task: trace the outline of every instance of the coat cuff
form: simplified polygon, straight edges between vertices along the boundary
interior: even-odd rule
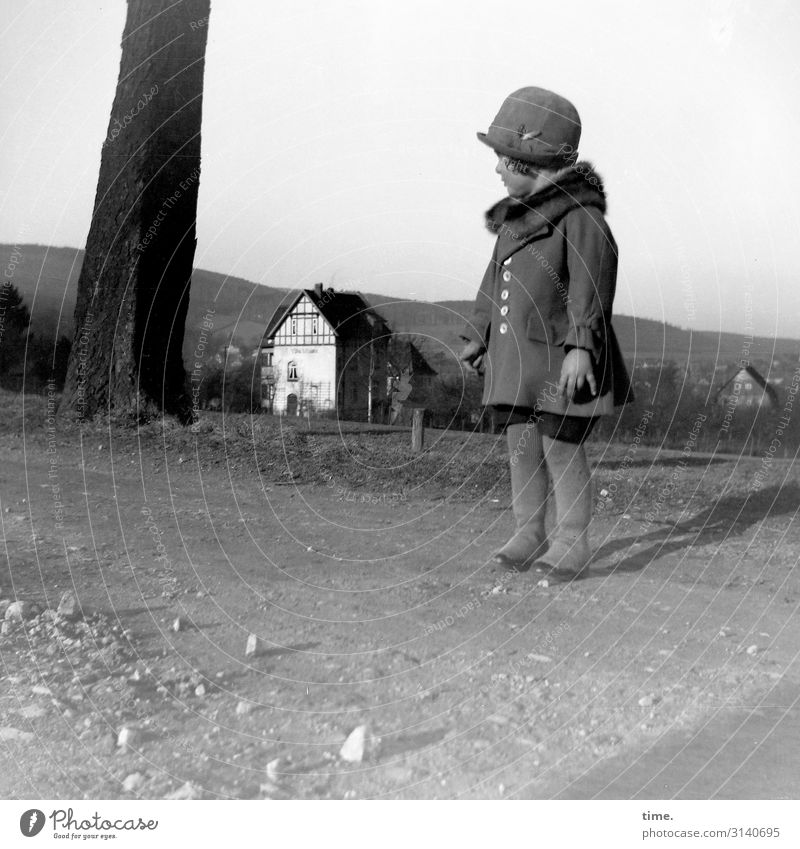
[[[572,325],[569,330],[565,339],[564,344],[564,348],[581,348],[590,352],[594,357],[596,361],[600,359],[601,347],[597,335],[590,327],[584,326]]]

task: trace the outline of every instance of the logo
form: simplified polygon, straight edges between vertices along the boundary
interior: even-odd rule
[[[23,835],[29,837],[33,837],[39,834],[45,825],[45,815],[40,809],[30,809],[22,814],[20,821],[20,829]]]

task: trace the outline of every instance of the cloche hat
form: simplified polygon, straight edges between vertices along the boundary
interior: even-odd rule
[[[477,132],[477,138],[500,154],[542,167],[559,167],[576,162],[581,132],[581,123],[577,110],[571,102],[555,93],[538,87],[524,87],[510,94],[503,103],[487,133]]]

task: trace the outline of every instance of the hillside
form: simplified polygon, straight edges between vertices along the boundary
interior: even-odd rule
[[[190,354],[203,323],[203,315],[211,308],[215,313],[211,349],[232,342],[249,346],[257,345],[268,319],[290,290],[260,286],[254,282],[201,269],[194,269],[184,346],[185,356]],[[65,335],[71,338],[78,279],[84,251],[72,248],[50,248],[39,245],[4,245],[0,246],[3,268],[13,265],[12,281],[18,289],[31,313],[34,331],[48,336]]]
[[[232,342],[247,348],[256,346],[273,312],[291,290],[262,286],[251,281],[197,268],[193,277],[184,348],[187,357],[196,343],[207,310],[214,308],[214,325],[210,350]],[[39,245],[4,245],[0,246],[3,267],[19,290],[31,312],[34,331],[41,334],[71,336],[77,283],[83,252],[73,248],[49,248]],[[614,323],[623,352],[631,362],[674,360],[680,363],[712,361],[720,364],[724,369],[741,358],[745,339],[739,334],[686,330],[651,319],[618,315]],[[396,332],[409,333],[420,339],[435,367],[441,372],[456,369],[455,353],[460,347],[459,332],[472,306],[471,301],[422,302],[365,293],[366,297],[383,315]],[[768,371],[773,358],[797,363],[800,341],[780,338],[755,337],[749,347],[751,357],[759,367]]]

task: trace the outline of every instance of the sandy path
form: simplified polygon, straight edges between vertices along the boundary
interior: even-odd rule
[[[199,469],[194,457],[128,445],[113,456],[92,444],[80,469],[77,451],[62,449],[57,473],[64,506],[64,529],[56,529],[48,460],[39,443],[7,445],[0,479],[7,561],[0,565],[0,586],[53,605],[67,587],[129,630],[128,656],[106,669],[106,679],[82,684],[80,663],[70,670],[85,698],[67,703],[32,692],[43,681],[63,690],[67,680],[42,645],[21,632],[0,642],[4,667],[0,688],[0,725],[33,732],[32,741],[5,743],[8,767],[0,777],[0,794],[7,797],[125,797],[121,782],[133,772],[144,776],[137,795],[160,797],[189,780],[206,796],[401,797],[551,797],[577,781],[574,792],[591,796],[664,736],[699,728],[714,706],[753,704],[779,680],[793,688],[800,584],[793,568],[800,538],[790,504],[776,499],[742,519],[733,495],[720,516],[675,528],[674,512],[655,525],[638,514],[606,511],[593,522],[593,537],[601,549],[591,578],[569,586],[538,587],[531,575],[508,580],[491,572],[487,560],[511,527],[506,494],[498,501],[382,500],[367,490],[339,500],[328,486],[262,484],[253,471],[230,472],[224,464]],[[345,765],[336,756],[347,733],[365,722],[382,742],[363,764]],[[123,753],[113,748],[114,735],[125,722],[145,729],[139,752]],[[710,489],[732,471],[723,464],[692,473]],[[261,638],[265,649],[258,658],[244,658],[244,642],[251,631]],[[199,696],[179,682],[199,673],[214,684]],[[265,787],[265,764],[279,758],[279,782]],[[130,683],[137,660],[151,668],[144,683]],[[35,703],[44,715],[28,719],[15,712]],[[176,633],[169,626],[181,614],[193,627]],[[637,772],[623,788],[630,794],[644,775]]]

